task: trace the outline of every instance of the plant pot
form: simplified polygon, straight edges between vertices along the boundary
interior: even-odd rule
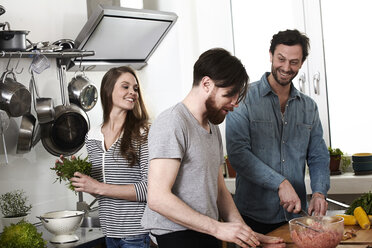
[[[228,177],[233,178],[237,177],[236,176],[236,172],[231,165],[227,157],[225,160],[227,167],[228,173]]]
[[[340,168],[341,156],[342,155],[330,155],[330,169],[331,173],[334,172],[338,172],[340,171],[339,166]]]
[[[3,227],[8,226],[10,226],[12,224],[16,224],[23,220],[27,221],[27,215],[19,217],[2,217],[2,223]]]

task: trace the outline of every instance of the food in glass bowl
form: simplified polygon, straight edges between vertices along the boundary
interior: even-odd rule
[[[293,241],[298,247],[303,248],[333,248],[337,246],[341,240],[343,236],[344,228],[344,221],[342,217],[338,216],[307,216],[293,219],[289,221],[290,235]]]

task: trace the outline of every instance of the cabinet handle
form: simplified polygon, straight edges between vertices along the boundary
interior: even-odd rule
[[[313,75],[313,81],[314,93],[318,95],[320,94],[319,89],[320,74],[318,71],[317,73]]]
[[[306,76],[304,72],[299,76],[299,80],[298,78],[300,92],[305,93],[304,87],[305,85],[306,80]]]

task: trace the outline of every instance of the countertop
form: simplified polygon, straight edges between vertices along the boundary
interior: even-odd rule
[[[356,175],[352,172],[346,172],[339,175],[330,175],[331,185],[330,189],[327,194],[360,194],[368,192],[372,190],[372,175]],[[233,194],[235,193],[235,178],[225,178],[225,182],[227,187],[229,191]],[[306,175],[305,178],[306,190],[311,193],[310,182],[309,175]]]
[[[356,235],[357,236],[347,240],[342,240],[340,243],[337,247],[342,248],[350,247],[351,248],[357,248],[361,247],[365,248],[369,245],[372,245],[372,230],[363,230],[358,226],[345,226],[345,228],[344,232],[352,230]],[[293,242],[290,236],[289,227],[288,223],[282,226],[267,234],[267,235],[272,236],[274,236],[283,238],[286,243],[286,247],[297,247]],[[331,212],[326,214],[331,216],[338,213],[338,211],[329,211]]]
[[[344,232],[352,230],[356,233],[356,237],[348,240],[342,240],[338,246],[336,247],[341,248],[367,248],[367,246],[372,244],[372,230],[362,230],[357,226],[345,226],[345,230]],[[297,247],[293,242],[290,236],[288,223],[284,225],[269,233],[266,235],[279,237],[283,238],[286,243],[286,247],[288,248]],[[361,236],[363,235],[364,239],[362,239],[358,240],[358,235]]]
[[[44,240],[48,241],[47,246],[49,248],[68,248],[72,247],[85,248],[90,248],[105,243],[104,235],[102,233],[101,228],[85,228],[81,227],[77,229],[76,234],[79,238],[80,239],[78,241],[64,244],[54,244],[49,242],[52,236],[52,234],[47,230],[44,227],[41,223],[38,224],[34,224],[37,228],[38,232],[42,232],[42,236]]]

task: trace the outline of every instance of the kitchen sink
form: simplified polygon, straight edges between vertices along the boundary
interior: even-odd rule
[[[83,223],[82,221],[81,227],[93,228],[97,228],[101,227],[100,222],[98,216],[87,216],[83,218]]]

